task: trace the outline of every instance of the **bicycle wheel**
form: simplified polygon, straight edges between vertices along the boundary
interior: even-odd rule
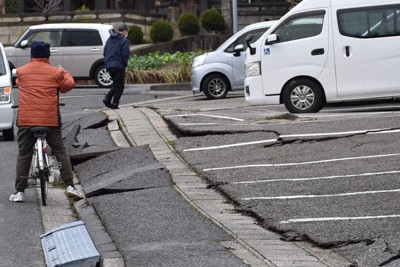
[[[43,152],[43,160],[44,158],[43,164],[44,162],[43,170],[40,170],[39,173],[40,184],[41,192],[41,197],[43,206],[46,206],[47,202],[48,185],[49,177],[49,169],[47,160],[47,156],[45,152]]]
[[[39,172],[40,185],[41,191],[41,197],[43,206],[46,206],[47,202],[47,177],[48,175],[45,170]]]

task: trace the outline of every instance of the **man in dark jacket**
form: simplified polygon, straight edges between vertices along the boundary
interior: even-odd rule
[[[119,102],[124,90],[125,69],[126,69],[130,53],[128,40],[125,38],[128,36],[129,28],[127,24],[124,24],[118,28],[118,32],[113,33],[109,38],[106,43],[104,50],[105,66],[107,70],[110,74],[113,81],[112,89],[107,93],[103,102],[108,108],[118,109]]]

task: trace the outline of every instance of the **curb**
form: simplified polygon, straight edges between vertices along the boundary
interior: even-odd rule
[[[89,205],[85,198],[74,203],[74,206],[80,218],[84,221],[87,228],[90,236],[95,246],[99,251],[101,258],[100,267],[125,267],[125,263],[123,258],[121,254],[118,250],[114,243],[109,234],[101,222],[101,221],[93,207]]]
[[[154,84],[150,86],[150,90],[153,91],[186,91],[190,92],[191,90],[191,84],[189,83],[178,83],[174,84]]]

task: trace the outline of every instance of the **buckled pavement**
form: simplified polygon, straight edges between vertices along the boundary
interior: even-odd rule
[[[307,242],[292,242],[282,241],[279,234],[271,232],[258,225],[254,218],[237,213],[232,205],[227,203],[226,199],[213,189],[208,189],[207,184],[190,169],[181,157],[177,155],[169,144],[177,138],[169,130],[162,118],[154,110],[144,107],[136,108],[130,105],[126,105],[117,110],[105,110],[110,122],[108,127],[111,135],[118,146],[123,147],[149,145],[156,159],[165,165],[172,177],[175,190],[196,210],[234,238],[222,244],[245,263],[251,266],[350,266],[351,264],[336,254],[324,249],[319,248]],[[112,257],[104,259],[104,263],[109,262],[114,266],[124,266],[123,260],[119,259],[122,255],[111,254]],[[217,262],[214,266],[221,266]],[[80,206],[79,202],[75,206]]]

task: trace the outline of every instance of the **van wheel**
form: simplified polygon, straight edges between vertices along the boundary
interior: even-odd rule
[[[205,79],[205,80],[202,87],[202,90],[209,100],[210,99],[220,99],[225,98],[230,88],[229,83],[225,77],[219,74],[213,74],[209,76]]]
[[[12,129],[7,129],[2,131],[3,135],[4,141],[13,141],[14,139],[14,127],[10,128]]]
[[[103,88],[107,87],[111,87],[113,83],[112,79],[109,73],[104,66],[100,66],[100,67],[96,69],[95,76],[95,81],[99,87],[103,87]]]
[[[326,100],[321,87],[318,83],[312,80],[308,79],[295,79],[286,86],[283,91],[283,102],[288,111],[292,113],[314,113],[320,111],[325,104]]]

